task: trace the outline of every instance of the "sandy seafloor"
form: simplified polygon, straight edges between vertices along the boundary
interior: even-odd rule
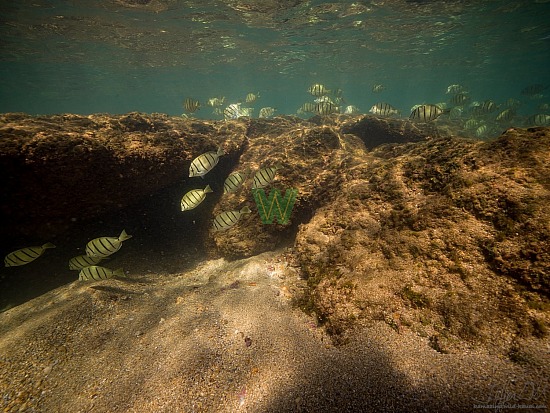
[[[547,411],[548,407],[548,373],[478,350],[452,354],[440,354],[428,345],[428,340],[406,329],[396,331],[382,321],[361,326],[336,347],[314,319],[293,306],[292,298],[303,282],[286,260],[286,251],[280,250],[233,262],[222,259],[206,261],[188,272],[175,275],[144,274],[125,279],[86,283],[76,281],[0,314],[0,392],[3,412],[385,412]],[[537,405],[538,409],[510,408],[518,403]]]

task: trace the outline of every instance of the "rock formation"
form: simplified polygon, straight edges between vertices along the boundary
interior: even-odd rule
[[[452,127],[411,124],[408,120],[378,119],[374,116],[311,118],[240,119],[235,121],[207,121],[132,113],[124,115],[88,115],[32,116],[10,113],[0,116],[0,167],[6,183],[2,196],[2,235],[5,252],[71,232],[76,222],[97,219],[118,210],[129,210],[166,188],[179,184],[182,188],[212,186],[214,193],[190,215],[182,215],[176,201],[169,213],[153,211],[168,229],[160,236],[169,236],[171,222],[187,219],[182,230],[196,249],[231,259],[258,254],[284,244],[295,246],[295,260],[307,284],[296,301],[307,312],[314,312],[337,338],[358,323],[380,318],[399,331],[405,327],[429,338],[433,347],[440,352],[454,351],[464,342],[486,343],[511,352],[521,340],[546,337],[550,291],[550,217],[547,206],[550,199],[550,130],[543,128],[508,130],[496,140],[485,142],[451,136]],[[259,168],[281,164],[271,189],[298,189],[298,197],[288,225],[261,223],[251,191],[252,176]],[[204,179],[187,177],[192,158],[221,146],[226,154]],[[253,212],[228,231],[214,233],[210,225],[215,214],[247,205]],[[231,171],[249,171],[249,179],[236,194],[222,194],[224,180]],[[150,250],[143,245],[143,252],[134,251],[138,257]]]

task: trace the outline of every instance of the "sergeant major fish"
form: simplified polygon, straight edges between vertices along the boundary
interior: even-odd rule
[[[421,122],[428,122],[432,121],[436,119],[446,111],[437,106],[432,104],[424,104],[426,105],[421,105],[415,108],[411,113],[409,117],[410,120],[417,120]]]
[[[399,111],[391,105],[387,103],[379,102],[372,106],[369,112],[376,115],[385,116],[399,114]]]
[[[219,157],[225,154],[225,153],[221,147],[219,147],[216,152],[212,151],[207,152],[200,155],[194,159],[191,163],[189,170],[189,177],[201,176],[201,178],[205,175],[216,166],[219,161]]]
[[[181,202],[181,210],[184,211],[190,210],[196,208],[205,198],[207,193],[213,192],[208,184],[204,189],[196,189],[189,191],[182,197]]]
[[[54,244],[47,242],[49,243],[44,244],[41,246],[36,246],[24,248],[14,251],[8,254],[4,259],[5,267],[19,266],[27,264],[33,261],[44,253],[45,250],[51,248],[55,248]]]
[[[186,98],[184,101],[183,106],[186,112],[191,113],[193,113],[197,111],[200,107],[200,103],[199,101],[192,98]]]
[[[264,107],[260,109],[259,114],[259,118],[267,118],[271,117],[275,113],[276,109],[271,107]]]
[[[104,258],[118,251],[122,247],[122,242],[126,240],[131,238],[132,236],[127,234],[125,230],[123,230],[118,238],[112,237],[102,237],[94,239],[88,242],[86,246],[86,255],[93,257],[100,257]]]
[[[241,103],[234,103],[229,105],[224,109],[223,113],[224,117],[226,120],[231,119],[237,119],[242,116],[244,116],[240,107]]]
[[[248,103],[252,103],[256,101],[256,99],[260,97],[260,96],[259,92],[255,94],[253,93],[249,93],[246,95],[245,102]]]
[[[335,104],[328,102],[319,102],[321,103],[316,103],[315,106],[314,113],[323,116],[329,115],[333,113],[337,113],[339,111],[337,106]]]
[[[308,91],[311,95],[319,97],[330,93],[330,89],[329,91],[324,85],[320,84],[314,84],[308,88]]]
[[[251,210],[245,205],[240,211],[234,210],[236,211],[231,211],[223,212],[219,214],[214,218],[213,225],[215,231],[221,231],[226,230],[234,226],[239,220],[243,214],[251,213]]]
[[[89,266],[82,268],[79,274],[79,281],[103,280],[115,277],[119,277],[124,278],[125,274],[122,268],[113,271],[113,270],[104,267],[98,266]]]

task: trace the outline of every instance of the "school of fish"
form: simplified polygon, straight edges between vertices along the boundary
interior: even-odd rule
[[[550,126],[550,101],[540,103],[537,107],[538,113],[528,113],[529,109],[522,110],[537,100],[541,101],[550,97],[547,93],[550,85],[535,83],[518,89],[518,98],[509,98],[503,103],[489,98],[481,99],[467,87],[457,83],[450,84],[447,88],[441,91],[441,101],[418,103],[408,110],[386,101],[374,99],[375,95],[386,95],[392,88],[382,83],[374,83],[370,90],[372,97],[369,113],[378,117],[399,117],[408,112],[407,118],[412,122],[427,123],[435,122],[441,118],[447,119],[463,129],[464,134],[484,138],[501,133],[503,128],[512,126],[530,127],[535,126]],[[328,116],[332,114],[354,115],[362,113],[360,106],[346,101],[342,88],[330,87],[323,83],[314,83],[304,89],[304,95],[310,97],[296,109],[295,116]],[[232,102],[227,101],[225,96],[210,97],[205,100],[205,105],[213,108],[213,116],[229,120],[245,117],[254,117],[256,112],[255,104],[264,99],[264,93],[256,92],[249,92]],[[198,99],[189,97],[183,100],[184,116],[190,116],[202,107]],[[277,109],[272,106],[259,107],[258,118],[269,118],[275,116]]]

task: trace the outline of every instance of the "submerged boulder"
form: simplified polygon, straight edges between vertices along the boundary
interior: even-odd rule
[[[358,323],[382,319],[398,330],[408,327],[429,338],[432,348],[442,352],[452,351],[466,343],[486,343],[511,352],[518,340],[546,338],[549,319],[547,308],[550,295],[550,214],[547,206],[550,196],[550,130],[540,128],[531,130],[511,129],[491,143],[454,138],[435,138],[416,143],[383,145],[357,160],[345,177],[338,195],[330,202],[317,209],[310,222],[300,227],[295,244],[298,261],[309,283],[300,303],[304,309],[315,312],[334,334],[339,335]]]

